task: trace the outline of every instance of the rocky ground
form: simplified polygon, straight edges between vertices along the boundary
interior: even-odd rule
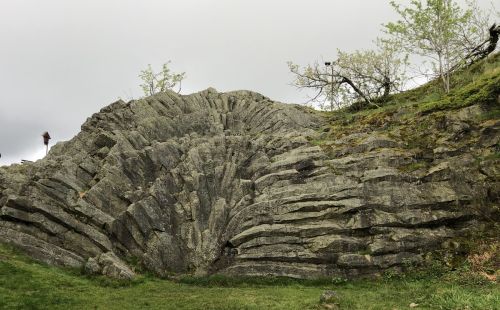
[[[45,159],[36,162],[0,168],[0,241],[16,245],[37,259],[53,264],[86,268],[87,272],[104,274],[119,278],[132,278],[137,264],[161,277],[173,274],[203,274],[271,275],[303,278],[322,277],[351,277],[376,274],[388,268],[397,268],[424,260],[429,252],[439,248],[461,248],[458,239],[485,228],[492,209],[499,204],[499,119],[484,119],[485,109],[479,105],[435,113],[413,114],[411,107],[400,107],[371,114],[357,122],[334,118],[300,106],[277,103],[257,93],[243,91],[222,93],[210,89],[184,97],[171,92],[129,102],[116,102],[96,113],[83,124],[81,132],[72,140],[55,145]]]

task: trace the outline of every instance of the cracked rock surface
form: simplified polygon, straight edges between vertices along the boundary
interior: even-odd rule
[[[72,140],[55,145],[47,157],[36,162],[0,168],[0,241],[14,244],[35,258],[56,265],[83,267],[90,272],[121,278],[133,278],[132,261],[163,277],[172,273],[201,275],[213,273],[245,275],[274,275],[304,278],[330,276],[350,277],[377,273],[387,268],[400,266],[410,261],[419,262],[425,252],[440,247],[443,242],[466,233],[480,224],[474,206],[478,200],[488,196],[491,201],[498,202],[498,163],[475,169],[473,155],[444,148],[435,150],[435,161],[427,160],[428,166],[413,172],[401,170],[418,154],[405,148],[401,141],[380,133],[352,133],[332,142],[326,147],[312,143],[320,136],[319,129],[326,120],[304,107],[274,102],[260,94],[244,91],[221,93],[209,89],[186,97],[169,92],[135,101],[114,103],[95,114],[82,125],[82,131]],[[498,122],[477,131],[478,141],[491,148],[498,146]]]

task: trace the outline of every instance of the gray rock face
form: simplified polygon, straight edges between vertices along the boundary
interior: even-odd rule
[[[69,266],[84,266],[90,273],[100,273],[119,278],[130,278],[134,275],[125,262],[133,259],[158,275],[165,276],[171,273],[261,275],[300,277],[336,276],[349,277],[374,273],[412,261],[421,261],[423,253],[440,246],[442,242],[466,232],[477,223],[473,205],[499,178],[485,176],[499,171],[485,167],[485,174],[471,174],[465,163],[474,161],[465,154],[449,156],[417,173],[402,172],[398,167],[409,163],[415,154],[402,148],[401,142],[379,134],[357,133],[332,142],[328,151],[309,142],[319,137],[318,129],[325,121],[311,111],[299,106],[276,103],[261,95],[245,91],[222,93],[210,89],[188,96],[181,96],[171,92],[128,103],[119,101],[97,112],[83,124],[81,133],[70,141],[55,145],[46,158],[37,162],[0,168],[0,241],[15,244],[37,259],[53,264]]]

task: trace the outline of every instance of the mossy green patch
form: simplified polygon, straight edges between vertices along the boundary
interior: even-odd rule
[[[500,94],[500,67],[492,70],[475,81],[468,84],[463,87],[457,88],[452,91],[442,99],[425,103],[420,106],[420,110],[425,113],[439,110],[463,108],[474,104],[489,105],[494,105],[497,101]]]
[[[427,163],[425,162],[415,162],[402,166],[398,167],[399,170],[403,172],[410,173],[420,169],[423,168],[427,167]]]

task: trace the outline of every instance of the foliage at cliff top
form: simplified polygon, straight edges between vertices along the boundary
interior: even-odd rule
[[[481,105],[485,108],[491,110],[498,109],[497,98],[500,94],[500,53],[496,53],[485,59],[476,63],[471,66],[461,70],[451,77],[451,89],[450,93],[446,93],[442,88],[441,82],[437,79],[429,82],[417,88],[389,96],[377,103],[383,108],[375,109],[372,107],[366,107],[358,111],[350,107],[345,108],[337,111],[326,113],[333,115],[344,115],[345,113],[357,115],[363,115],[377,113],[395,109],[408,108],[414,113],[428,113],[443,110],[453,110],[477,104]]]

